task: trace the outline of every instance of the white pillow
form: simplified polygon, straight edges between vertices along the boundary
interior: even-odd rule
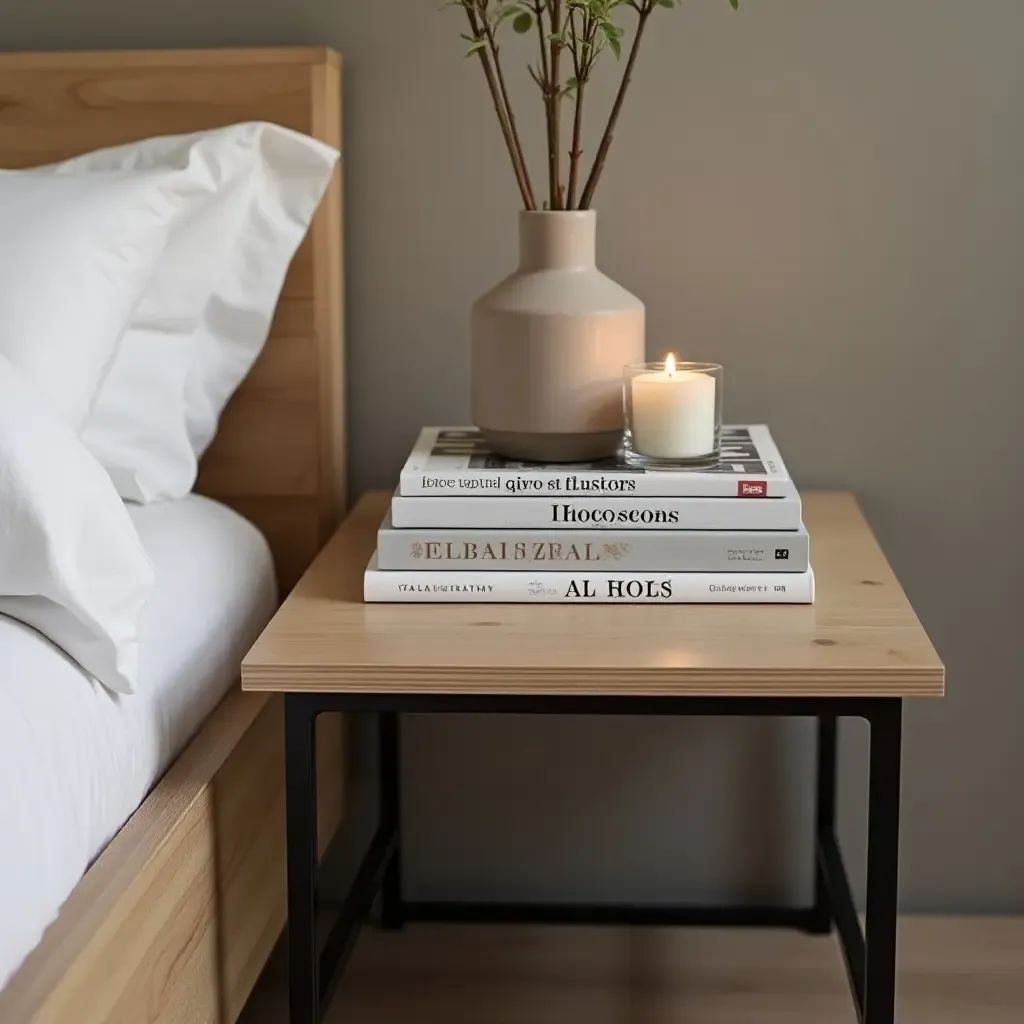
[[[106,473],[55,409],[4,357],[0,355],[0,612],[38,630],[111,690],[122,693],[135,692],[138,666],[137,629],[141,612],[155,582],[152,566],[126,510]]]
[[[212,441],[224,406],[251,368],[265,343],[286,272],[328,183],[339,153],[324,143],[273,124],[248,123],[199,134],[158,138],[89,154],[53,168],[56,174],[80,176],[99,170],[159,171],[173,177],[175,189],[187,194],[188,212],[177,220],[165,252],[127,328],[118,353],[82,431],[83,441],[109,472],[122,498],[141,502],[180,497],[192,490],[200,457]]]
[[[99,385],[110,364],[120,338],[165,245],[176,204],[157,174],[108,173],[76,178],[61,178],[30,171],[0,171],[0,353],[22,372],[75,428],[81,425],[90,410]]]

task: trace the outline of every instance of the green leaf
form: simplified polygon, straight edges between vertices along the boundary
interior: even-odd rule
[[[500,8],[495,17],[495,24],[501,24],[506,20],[517,16],[520,12],[518,5],[505,5]]]
[[[739,0],[730,0],[730,3],[733,9],[737,11],[739,10]]]
[[[464,54],[467,58],[484,49],[486,45],[485,40],[481,39],[471,43]]]
[[[621,30],[617,30],[617,27],[611,24],[606,24],[601,27],[609,47],[612,51],[617,59],[621,57]]]
[[[600,24],[600,31],[608,46],[618,59],[621,54],[621,41],[624,35],[624,30],[614,22],[609,19]]]
[[[513,21],[513,29],[518,34],[524,34],[530,31],[533,25],[533,18],[530,13],[523,11],[516,15]]]
[[[657,0],[657,5],[668,8],[675,8],[677,5],[677,0]],[[731,2],[738,2],[738,0],[731,0]]]

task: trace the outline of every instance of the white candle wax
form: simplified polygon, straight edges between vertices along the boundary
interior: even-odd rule
[[[660,371],[641,374],[632,379],[632,441],[635,452],[654,458],[675,459],[689,459],[709,455],[715,447],[716,403],[716,383],[714,378],[704,373],[684,370]]]

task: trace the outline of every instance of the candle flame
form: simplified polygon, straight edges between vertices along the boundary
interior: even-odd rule
[[[674,374],[676,369],[676,360],[674,354],[670,353],[666,356],[665,363],[665,371],[670,376]]]

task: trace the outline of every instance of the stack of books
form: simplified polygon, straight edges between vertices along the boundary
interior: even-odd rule
[[[802,523],[800,498],[765,425],[723,427],[721,461],[709,470],[651,470],[624,465],[616,461],[558,466],[514,462],[491,453],[477,430],[429,427],[422,432],[402,472],[400,484],[378,536],[378,546],[364,577],[364,598],[369,602],[811,603],[814,591],[807,532]]]

